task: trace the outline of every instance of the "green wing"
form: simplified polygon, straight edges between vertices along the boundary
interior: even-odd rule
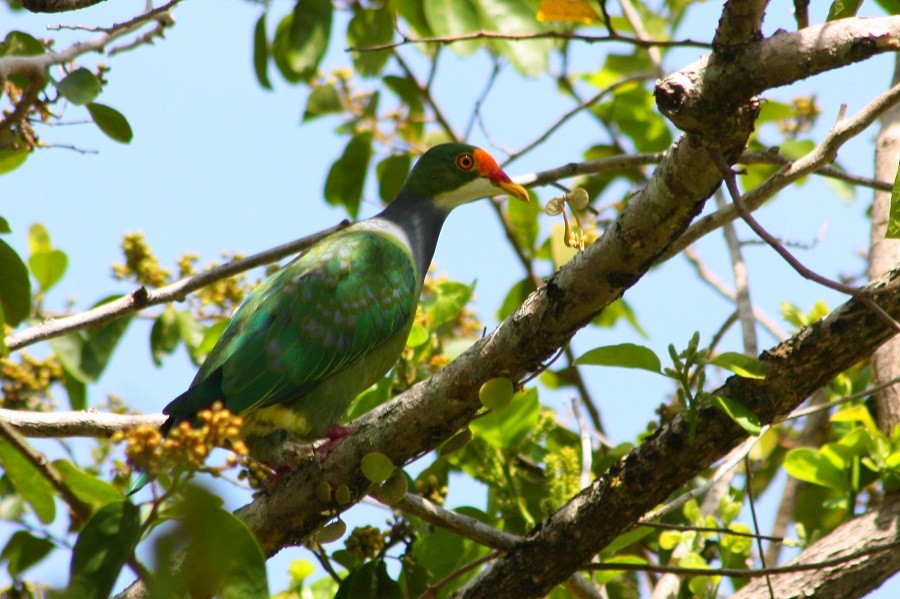
[[[207,358],[187,392],[177,398],[164,410],[175,422],[189,418],[198,410],[221,399],[232,412],[240,413],[293,400],[314,389],[316,385],[373,350],[407,326],[413,317],[417,300],[417,275],[410,253],[386,235],[369,230],[348,229],[322,240],[255,289],[233,315],[220,340]]]

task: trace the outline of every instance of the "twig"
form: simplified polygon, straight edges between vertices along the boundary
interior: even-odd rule
[[[756,221],[745,203],[737,186],[736,175],[726,162],[719,151],[710,151],[710,156],[723,173],[724,181],[739,215],[755,233],[769,244],[798,274],[807,279],[834,290],[856,297],[862,301],[890,326],[896,331],[900,331],[900,324],[875,303],[870,293],[861,290],[832,280],[811,270],[804,265],[795,257],[772,235]],[[900,91],[899,85],[896,90]]]
[[[557,31],[526,33],[520,34],[480,31],[452,36],[433,36],[417,38],[401,33],[401,40],[387,43],[363,47],[349,47],[344,50],[350,52],[372,52],[395,48],[411,44],[440,44],[444,45],[473,40],[491,39],[517,41],[548,39],[574,40],[588,43],[619,42],[631,44],[642,48],[659,47],[688,47],[711,48],[709,43],[689,39],[679,40],[663,40],[643,39],[627,36],[618,35],[592,36],[563,31]]]
[[[593,454],[591,440],[587,424],[581,411],[578,397],[573,397],[571,401],[573,413],[574,413],[578,427],[581,446],[581,465],[579,485],[579,489],[584,489],[590,484],[592,477],[592,456]]]
[[[640,15],[630,0],[620,0],[620,4],[622,8],[622,12],[639,39],[646,41],[651,39],[644,26]],[[665,72],[662,66],[662,56],[658,46],[646,46],[647,53],[654,68],[656,77],[661,78],[665,76]]]
[[[728,250],[735,283],[735,302],[739,321],[741,325],[742,336],[745,354],[752,357],[758,355],[758,346],[753,308],[748,281],[746,263],[743,258],[741,247],[736,230],[732,223],[727,223],[723,228],[723,234]],[[726,201],[720,189],[715,194],[716,205],[720,208],[724,207]]]
[[[752,471],[749,458],[746,454],[744,458],[745,470],[745,488],[747,495],[754,530],[757,534],[756,541],[759,557],[763,570],[766,569],[766,565],[764,549],[762,543],[762,539],[759,535],[759,524],[756,511],[755,500],[752,489]],[[770,599],[775,599],[775,595],[769,573],[765,573],[765,579]]]
[[[841,565],[858,558],[878,553],[890,551],[900,546],[900,540],[876,546],[845,555],[841,557],[803,564],[755,569],[727,568],[695,568],[647,564],[615,563],[585,564],[581,569],[592,571],[620,571],[640,572],[647,571],[688,575],[719,576],[741,578],[752,578],[770,575],[815,570]]]
[[[900,376],[857,393],[851,394],[829,402],[819,404],[805,408],[795,410],[785,417],[784,420],[795,419],[815,413],[828,410],[834,407],[868,396],[881,390],[889,388],[900,383]]]
[[[339,224],[312,235],[276,247],[239,260],[233,261],[152,291],[141,287],[121,298],[82,313],[45,322],[7,336],[5,342],[9,350],[16,350],[34,343],[112,321],[125,315],[149,306],[175,301],[181,301],[190,293],[214,282],[245,271],[260,265],[267,264],[304,249],[321,239],[348,226],[350,222],[345,220]]]
[[[399,53],[395,51],[393,55],[406,76],[409,80],[415,86],[426,103],[431,107],[436,119],[440,125],[451,138],[455,140],[459,139],[455,132],[431,94],[428,84],[424,86],[420,85],[412,70]]]
[[[13,410],[0,408],[0,421],[12,426],[17,432],[25,437],[40,438],[89,437],[102,438],[109,438],[114,432],[127,430],[139,425],[160,426],[166,418],[163,414],[129,415],[90,411],[60,412],[40,412]]]
[[[722,296],[732,301],[736,301],[736,292],[730,288],[705,266],[696,250],[693,246],[688,246],[683,253],[688,262],[694,267],[699,277]],[[754,316],[777,340],[781,341],[787,338],[787,334],[765,313],[757,308],[753,308],[753,312]]]
[[[715,533],[721,535],[741,537],[766,540],[779,543],[784,543],[784,538],[782,537],[763,535],[757,533],[734,530],[729,528],[698,526],[659,522],[645,522],[640,525],[657,529]]]
[[[92,510],[91,506],[81,500],[70,490],[54,467],[48,463],[46,457],[36,451],[8,424],[0,419],[0,435],[23,457],[38,470],[43,477],[53,486],[80,521],[84,522],[90,517]]]
[[[834,161],[841,146],[870,125],[886,111],[900,100],[900,85],[895,85],[888,91],[878,96],[851,118],[839,121],[816,148],[798,160],[789,162],[765,181],[745,194],[742,198],[749,211],[756,210],[770,198],[799,179],[817,171]],[[730,206],[698,220],[660,256],[659,261],[664,261],[680,252],[686,247],[711,231],[720,227],[726,222],[736,220],[739,216],[736,206]]]
[[[499,551],[493,551],[468,563],[455,570],[440,580],[431,585],[427,590],[418,596],[418,599],[430,599],[438,595],[440,591],[454,580],[466,573],[494,559],[499,555]]]

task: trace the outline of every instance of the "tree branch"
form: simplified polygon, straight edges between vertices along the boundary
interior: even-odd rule
[[[115,432],[127,430],[139,425],[160,426],[166,418],[163,414],[127,415],[90,411],[58,412],[37,412],[13,410],[0,408],[0,421],[11,426],[20,434],[26,437],[39,438],[87,437],[108,438]]]
[[[53,13],[77,10],[98,4],[104,0],[20,0],[23,7],[32,12],[39,13]]]

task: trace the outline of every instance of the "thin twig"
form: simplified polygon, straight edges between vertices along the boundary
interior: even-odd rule
[[[482,31],[450,36],[444,36],[414,37],[401,33],[401,40],[387,43],[361,47],[350,46],[345,49],[346,52],[372,52],[391,49],[410,44],[438,44],[445,45],[474,40],[498,40],[521,41],[547,39],[574,40],[589,43],[616,42],[625,43],[644,48],[659,47],[688,47],[711,48],[709,43],[689,39],[679,40],[665,40],[643,39],[621,35],[591,36],[565,31],[556,31],[525,33],[518,34]]]
[[[680,574],[692,576],[720,576],[738,578],[752,578],[774,574],[781,574],[815,570],[842,565],[861,557],[893,550],[900,546],[900,541],[875,546],[836,558],[803,564],[755,569],[729,568],[695,568],[647,564],[615,563],[585,564],[580,569],[591,571],[620,571],[641,572],[645,571]]]
[[[739,215],[756,234],[764,240],[799,274],[803,277],[826,287],[855,297],[862,301],[890,326],[896,331],[900,331],[900,324],[875,303],[870,293],[861,290],[830,279],[813,271],[805,266],[755,219],[745,203],[737,186],[736,176],[719,151],[711,151],[710,155],[722,172],[726,186]]]
[[[276,261],[286,256],[303,250],[324,237],[349,226],[349,221],[345,221],[312,235],[276,247],[239,260],[233,261],[152,291],[142,287],[121,298],[98,307],[72,316],[51,320],[9,335],[5,339],[6,346],[11,350],[16,350],[34,343],[94,326],[106,323],[149,306],[175,301],[181,301],[190,293],[219,280],[235,275],[255,267]]]
[[[578,427],[581,447],[581,465],[579,485],[579,489],[585,489],[591,483],[592,475],[592,456],[593,454],[590,433],[580,407],[580,402],[577,396],[571,399],[572,410],[575,416]]]
[[[757,534],[756,539],[757,549],[763,571],[766,567],[765,556],[762,539],[759,535],[760,528],[756,512],[755,501],[752,489],[752,470],[749,458],[746,454],[744,459],[745,469],[745,488],[747,495],[754,530]],[[770,576],[767,572],[765,577],[770,599],[775,599],[775,596]]]

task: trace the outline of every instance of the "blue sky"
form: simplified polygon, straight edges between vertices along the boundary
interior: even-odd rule
[[[69,253],[69,271],[47,299],[48,307],[60,309],[72,298],[80,309],[105,296],[131,290],[110,278],[110,265],[120,260],[119,242],[125,231],[142,231],[164,265],[171,266],[183,250],[198,253],[204,264],[224,251],[252,253],[332,225],[345,215],[321,201],[325,176],[347,140],[333,132],[338,121],[326,118],[300,126],[306,91],[283,83],[274,71],[275,93],[262,90],[256,83],[250,64],[251,30],[261,8],[249,2],[186,2],[176,10],[177,25],[153,45],[112,57],[86,56],[81,61],[89,67],[101,62],[113,67],[100,100],[126,114],[136,135],[127,147],[109,140],[90,123],[40,131],[44,141],[99,151],[96,156],[57,148],[38,151],[20,169],[1,178],[0,211],[14,230],[8,239],[24,256],[28,226],[37,221],[47,226],[55,245]],[[631,341],[647,344],[663,357],[670,342],[682,348],[696,329],[708,340],[733,308],[702,286],[681,256],[651,271],[627,296],[650,339],[641,339],[628,328],[586,331],[575,339],[576,355],[595,346]],[[803,243],[815,239],[822,224],[828,222],[827,235],[813,250],[797,254],[807,265],[829,276],[861,272],[868,240],[868,222],[864,216],[872,194],[862,189],[853,203],[842,202],[820,179],[813,178],[760,211],[759,218],[774,233]],[[488,205],[474,204],[454,212],[445,228],[434,260],[452,280],[477,281],[476,308],[488,326],[508,287],[523,276]],[[141,410],[157,411],[188,385],[194,370],[182,352],[158,369],[150,363],[148,321],[134,323],[103,378],[90,391],[93,405],[112,392]],[[503,72],[483,111],[493,139],[506,147],[523,147],[570,105],[558,99],[551,79],[522,81],[509,69]],[[587,374],[611,437],[616,441],[632,440],[645,426],[671,387],[665,379],[636,371],[597,368]],[[767,95],[783,101],[815,89],[823,114],[813,139],[820,139],[845,102],[851,115],[889,84],[891,58],[882,57]],[[766,247],[745,248],[754,301],[777,321],[782,300],[806,309],[822,298],[833,308],[844,299],[798,277]],[[434,93],[458,130],[462,129],[491,68],[483,51],[462,60],[445,53]],[[575,119],[537,151],[514,163],[509,172],[512,177],[580,160],[582,151],[599,140],[600,131],[588,119]],[[40,37],[46,26],[61,23],[110,24],[138,14],[144,0],[116,0],[70,15],[38,16],[0,11],[0,30],[19,29]],[[853,173],[871,174],[873,127],[841,151],[840,163]],[[708,40],[721,3],[697,5],[683,35]],[[698,243],[698,251],[719,276],[730,282],[726,250],[719,234]],[[273,592],[282,589],[287,562],[307,555],[294,548],[269,561]],[[787,1],[771,5],[765,33],[793,28]],[[582,46],[575,54],[576,63],[586,70],[600,66],[606,47]],[[57,585],[65,584],[67,570],[57,561],[34,570],[32,576]],[[334,39],[324,68],[350,64],[342,39]],[[700,57],[700,49],[682,49],[665,59],[669,71]],[[368,185],[361,216],[373,215],[379,208],[375,187]],[[458,504],[478,501],[481,492],[468,486],[451,498]],[[546,403],[559,407],[562,419],[572,422],[564,397],[546,396]],[[352,518],[380,523],[388,514],[356,511]],[[66,110],[66,121],[86,121],[87,111],[73,106]],[[900,595],[897,577],[873,597]],[[246,503],[246,495],[224,490],[229,507]],[[93,34],[63,32],[58,45]],[[732,333],[723,349],[740,350],[740,339]],[[761,331],[760,348],[770,347],[774,340]],[[276,16],[289,9],[290,3],[274,3]],[[771,521],[771,506],[761,519],[764,529]],[[554,195],[547,189],[539,191],[542,202]],[[766,131],[770,144],[780,141],[773,131]],[[472,142],[487,143],[477,130]],[[10,529],[0,526],[0,544]]]

